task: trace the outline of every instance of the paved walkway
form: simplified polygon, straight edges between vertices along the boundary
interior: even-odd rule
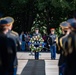
[[[57,55],[56,60],[51,60],[50,57],[50,53],[40,53],[40,59],[38,60],[34,60],[34,55],[31,55],[31,54],[27,52],[28,53],[19,52],[18,54],[17,52],[18,59],[19,65],[18,63],[18,68],[17,75],[58,75],[58,65],[57,67],[59,55]]]

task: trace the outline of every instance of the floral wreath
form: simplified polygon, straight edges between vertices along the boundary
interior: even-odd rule
[[[43,42],[44,42],[43,38],[39,35],[35,36],[33,36],[30,40],[31,46],[30,44],[30,49],[34,52],[38,52],[42,50],[43,46]],[[37,47],[34,45],[39,45]]]

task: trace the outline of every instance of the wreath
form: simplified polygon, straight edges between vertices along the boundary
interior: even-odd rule
[[[44,42],[43,38],[39,35],[35,36],[33,36],[30,40],[31,46],[30,44],[30,49],[34,52],[38,52],[42,50],[43,46],[43,42]]]

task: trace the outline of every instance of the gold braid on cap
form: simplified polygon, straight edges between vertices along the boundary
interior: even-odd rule
[[[60,24],[61,29],[68,29],[70,26],[71,25],[67,22],[65,21],[61,23]],[[62,23],[66,23],[65,22],[69,25],[67,26],[62,26]]]
[[[7,28],[14,23],[14,19],[11,17],[3,17],[5,18],[1,18],[0,20],[8,18],[11,18],[12,20],[12,22],[6,24],[2,24],[1,23],[0,28],[4,28],[2,27]]]
[[[14,23],[14,19],[11,17],[8,16],[3,18],[7,19],[5,18],[11,18],[12,20],[13,21],[7,24],[9,24],[13,23],[12,24]]]

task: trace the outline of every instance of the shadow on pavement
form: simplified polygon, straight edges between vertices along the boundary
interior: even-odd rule
[[[43,60],[28,60],[28,61],[21,74],[22,75],[45,75],[45,61]]]

